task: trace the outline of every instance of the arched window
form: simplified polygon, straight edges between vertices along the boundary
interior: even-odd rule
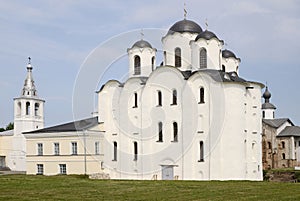
[[[117,161],[117,143],[115,140],[113,143],[113,161]]]
[[[178,126],[177,122],[173,122],[173,140],[174,142],[178,142]]]
[[[226,65],[222,65],[222,71],[225,72],[226,71],[225,66]]]
[[[204,88],[202,87],[200,88],[200,92],[199,97],[200,95],[199,99],[199,103],[204,103]]]
[[[141,63],[140,58],[137,54],[134,58],[134,74],[136,75],[140,75],[141,73]]]
[[[283,140],[281,143],[282,148],[285,148],[285,142]]]
[[[26,115],[30,115],[30,103],[28,102],[26,102]]]
[[[204,145],[203,141],[200,141],[199,151],[199,155],[200,157],[199,162],[203,162],[204,160]]]
[[[160,91],[159,90],[157,94],[158,102],[158,106],[162,106],[162,92]]]
[[[262,114],[263,118],[265,118],[265,111],[263,111]]]
[[[200,69],[202,69],[207,68],[207,52],[205,48],[202,48],[200,51]]]
[[[172,92],[172,104],[170,105],[177,105],[177,91],[174,89]]]
[[[134,147],[134,160],[135,162],[138,158],[138,145],[136,141],[133,143]]]
[[[181,67],[181,49],[177,47],[175,50],[175,67]]]
[[[158,125],[158,142],[163,142],[163,131],[162,128],[163,130],[163,126],[162,122],[159,122]]]
[[[153,71],[155,67],[155,58],[154,56],[151,58],[152,70]]]
[[[34,107],[35,111],[34,109],[35,115],[36,116],[38,116],[39,112],[39,103],[35,103],[35,109]]]
[[[21,114],[21,110],[22,112],[21,107],[21,102],[18,102],[17,107],[17,116],[20,116]]]
[[[134,96],[134,103],[133,108],[137,108],[138,106],[138,95],[135,91]]]
[[[282,159],[285,160],[286,158],[285,153],[282,153]]]

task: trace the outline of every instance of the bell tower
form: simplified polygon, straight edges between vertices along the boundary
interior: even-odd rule
[[[31,59],[29,56],[27,67],[27,74],[22,91],[20,97],[14,99],[14,123],[15,135],[19,135],[23,132],[30,131],[38,129],[42,129],[44,126],[44,103],[46,102],[38,97],[32,74],[32,70],[33,68],[31,64]]]
[[[271,94],[268,89],[268,86],[266,86],[265,92],[263,94],[263,98],[265,99],[265,103],[262,104],[262,115],[263,119],[274,119],[275,117],[275,113],[276,107],[271,103],[270,102]]]

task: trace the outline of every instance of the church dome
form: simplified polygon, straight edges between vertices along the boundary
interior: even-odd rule
[[[266,89],[264,93],[263,94],[263,98],[266,99],[270,99],[271,98],[271,94],[268,89],[268,87],[266,87]]]
[[[152,48],[151,44],[148,42],[144,40],[140,40],[136,42],[135,42],[132,47],[132,48],[135,47],[143,48],[147,47]]]
[[[236,59],[237,59],[236,55],[232,52],[226,49],[222,51],[222,57],[224,58],[228,58],[232,57]]]
[[[196,23],[193,21],[184,19],[184,20],[179,21],[177,22],[169,29],[168,34],[173,34],[175,32],[183,33],[185,32],[196,33],[200,33],[202,32],[202,28]]]
[[[208,40],[209,40],[213,38],[219,39],[218,38],[213,32],[206,30],[205,31],[198,34],[195,40],[196,41],[201,38]]]

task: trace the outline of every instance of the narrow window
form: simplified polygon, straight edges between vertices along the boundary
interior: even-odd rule
[[[78,154],[77,151],[77,142],[73,142],[71,143],[72,145],[72,155],[77,155]]]
[[[21,114],[21,110],[22,112],[21,107],[21,102],[18,102],[17,116],[20,116]]]
[[[300,141],[298,141],[298,145],[300,148]]]
[[[38,116],[39,108],[39,104],[37,103],[35,103],[34,112],[35,112],[35,116]]]
[[[135,91],[134,96],[134,103],[133,108],[137,108],[138,106],[138,95]]]
[[[26,102],[26,115],[30,115],[30,103],[28,102]]]
[[[207,53],[205,48],[202,48],[200,51],[200,69],[203,69],[207,68]]]
[[[158,106],[162,106],[162,93],[163,92],[159,91],[157,93],[158,102]]]
[[[202,86],[200,89],[200,95],[199,93],[200,97],[198,98],[200,98],[199,103],[204,103],[204,89]]]
[[[159,122],[158,125],[158,135],[159,133],[158,138],[158,142],[162,142],[163,140],[163,130],[162,132],[163,127],[162,122]]]
[[[136,141],[132,144],[134,144],[134,160],[135,162],[138,158],[138,145]]]
[[[164,64],[166,67],[167,63],[167,54],[165,50],[163,54],[164,54]]]
[[[177,105],[177,91],[174,89],[172,92],[172,105]]]
[[[226,65],[222,65],[222,71],[225,72],[226,71],[225,66]]]
[[[113,144],[113,161],[117,161],[117,142],[114,141]]]
[[[141,73],[141,64],[140,57],[136,55],[134,58],[134,74],[136,75],[140,75]]]
[[[282,148],[285,148],[285,142],[283,141],[281,142]]]
[[[152,69],[152,71],[154,71],[155,65],[155,58],[154,55],[151,59]]]
[[[59,164],[60,174],[65,174],[63,175],[67,174],[66,165],[67,164]]]
[[[286,158],[285,153],[282,153],[282,159],[285,160]]]
[[[59,143],[54,143],[54,155],[59,155],[60,154]]]
[[[200,141],[200,145],[199,149],[200,147],[199,151],[201,152],[199,152],[200,156],[199,162],[203,162],[204,160],[204,145],[203,141]]]
[[[99,155],[100,153],[100,146],[98,145],[100,145],[98,141],[96,142],[95,143],[95,155]]]
[[[44,173],[44,168],[43,164],[37,164],[37,175],[43,175]]]
[[[174,142],[178,142],[178,126],[177,122],[173,122],[173,140]]]
[[[175,50],[175,67],[181,67],[181,49],[177,47]]]
[[[275,112],[273,110],[273,118],[275,118]]]
[[[263,118],[265,118],[265,112],[264,110],[262,114]]]
[[[43,144],[42,143],[38,143],[37,146],[38,150],[36,151],[38,151],[38,155],[41,156],[43,155]]]
[[[268,149],[272,149],[272,145],[271,142],[268,142]]]

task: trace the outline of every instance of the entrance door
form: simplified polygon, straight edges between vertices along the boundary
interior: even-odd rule
[[[5,156],[0,156],[0,168],[6,167],[5,158]]]
[[[172,174],[174,174],[173,171],[173,166],[165,165],[163,166],[162,167],[162,180],[173,180],[174,175]]]

